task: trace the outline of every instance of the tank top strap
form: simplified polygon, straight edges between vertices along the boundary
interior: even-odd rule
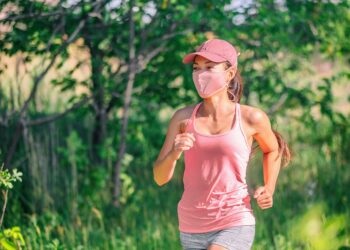
[[[238,112],[239,109],[238,102],[235,102],[235,114],[233,116],[233,120],[232,122],[233,124],[231,128],[232,129],[236,127],[237,127],[237,125],[239,121],[238,118],[239,120],[239,112],[238,114],[239,110]],[[234,120],[234,124],[233,122]]]
[[[237,109],[238,126],[244,139],[244,141],[248,149],[250,149],[249,145],[248,140],[243,130],[242,121],[241,108],[240,103],[236,102],[237,106],[236,105]]]
[[[236,111],[237,118],[238,119],[236,119],[239,125],[241,125],[241,112],[240,105],[237,101],[236,103],[236,109],[237,113]]]
[[[198,102],[192,112],[191,116],[191,120],[192,122],[195,118],[195,114],[196,116],[197,111],[202,103],[203,102],[199,102],[199,104]]]
[[[202,102],[198,102],[200,103],[197,103],[192,112],[190,119],[188,119],[188,122],[187,120],[186,125],[185,132],[187,132],[191,123],[193,124],[194,118],[195,120],[195,115],[198,109]]]

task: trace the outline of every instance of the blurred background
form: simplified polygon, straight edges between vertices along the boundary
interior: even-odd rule
[[[156,1],[122,0],[20,0],[14,1],[0,0],[0,161],[1,165],[0,186],[2,194],[0,245],[5,249],[167,249],[181,249],[178,232],[177,205],[183,191],[183,157],[178,161],[173,180],[160,188],[153,179],[152,168],[164,141],[171,115],[178,109],[201,101],[192,82],[191,66],[182,64],[182,57],[207,39],[216,37],[230,41],[240,53],[238,67],[244,80],[244,92],[240,103],[261,108],[269,115],[272,125],[284,138],[292,151],[292,160],[288,167],[280,172],[272,208],[262,211],[252,198],[252,204],[257,221],[254,249],[292,250],[297,249],[350,249],[350,153],[350,83],[350,16],[349,1],[267,0],[253,1],[160,0]],[[248,183],[253,188],[263,184],[262,169],[262,154],[259,150],[248,165]]]

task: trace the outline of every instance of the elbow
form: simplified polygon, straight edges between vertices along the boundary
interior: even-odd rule
[[[279,148],[273,147],[275,148],[271,148],[270,150],[263,151],[264,156],[265,155],[274,154],[278,154],[279,152]]]
[[[159,180],[155,177],[154,178],[155,183],[159,186],[162,186],[166,184],[168,182],[166,182]]]
[[[162,181],[159,177],[159,176],[156,171],[156,165],[154,165],[153,168],[153,179],[155,183],[159,186],[162,186],[166,184],[167,182]]]
[[[162,182],[158,181],[155,179],[154,180],[159,187],[160,185],[160,187],[166,184],[166,182]]]
[[[159,181],[155,174],[154,175],[153,179],[155,183],[159,186],[162,186],[163,184],[164,183],[160,182],[160,179]]]

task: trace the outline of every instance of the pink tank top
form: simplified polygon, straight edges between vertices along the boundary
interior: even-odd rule
[[[197,131],[195,123],[195,119],[198,108],[204,102],[200,102],[195,107],[185,131],[193,133],[196,139],[192,148],[184,152],[185,169],[183,179],[184,187],[184,191],[177,207],[179,226],[179,230],[183,232],[197,233],[206,232],[223,229],[233,226],[244,225],[255,225],[255,217],[250,202],[250,197],[246,180],[246,171],[251,149],[243,132],[241,121],[240,104],[236,103],[235,122],[230,131],[221,134],[211,135],[207,135]]]

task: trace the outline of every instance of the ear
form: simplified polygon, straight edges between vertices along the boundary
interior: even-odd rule
[[[227,79],[226,77],[227,82],[231,81],[234,77],[236,73],[237,69],[238,68],[231,68],[228,70]]]

